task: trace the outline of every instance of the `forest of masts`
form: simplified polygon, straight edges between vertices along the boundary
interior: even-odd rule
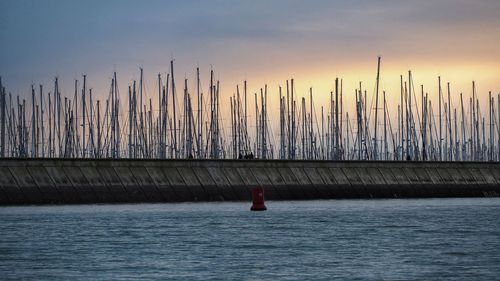
[[[197,67],[195,92],[188,90],[188,80],[184,79],[180,86],[176,84],[173,61],[170,62],[170,71],[165,75],[157,74],[158,93],[146,95],[142,67],[139,82],[134,81],[127,87],[125,98],[119,92],[116,71],[111,80],[109,94],[105,100],[98,100],[88,87],[86,75],[74,82],[74,94],[67,97],[61,95],[57,76],[51,91],[31,85],[31,96],[14,96],[7,92],[0,76],[0,156],[8,158],[121,158],[144,159],[292,159],[319,160],[359,160],[466,161],[500,161],[500,93],[496,98],[489,92],[486,113],[481,110],[474,81],[470,97],[464,97],[461,92],[459,107],[452,107],[450,97],[450,83],[443,84],[438,76],[438,101],[432,103],[422,85],[415,87],[411,71],[400,77],[400,98],[396,108],[388,109],[385,91],[379,91],[380,56],[378,60],[375,89],[370,102],[361,81],[350,97],[355,97],[355,113],[344,111],[342,79],[335,79],[334,91],[330,92],[329,104],[317,111],[313,99],[313,90],[303,97],[299,97],[295,90],[294,79],[287,80],[284,87],[279,86],[279,120],[271,123],[268,111],[268,86],[264,86],[259,92],[247,95],[247,82],[243,82],[243,87],[237,86],[228,103],[222,102],[231,115],[221,118],[220,83],[214,79],[214,71],[210,71],[209,85],[205,89],[200,81],[200,71]],[[249,107],[254,107],[251,117]]]

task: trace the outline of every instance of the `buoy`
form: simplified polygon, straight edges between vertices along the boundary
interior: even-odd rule
[[[252,203],[251,211],[263,211],[267,210],[267,209],[264,203],[264,188],[262,187],[254,187],[252,191]]]

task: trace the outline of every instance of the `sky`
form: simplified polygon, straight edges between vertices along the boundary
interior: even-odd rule
[[[279,85],[284,86],[286,79],[294,78],[299,95],[306,95],[312,86],[317,100],[326,100],[333,87],[335,77],[343,78],[344,93],[352,93],[361,80],[370,94],[373,90],[376,76],[377,56],[382,56],[380,88],[387,92],[388,99],[399,100],[399,75],[407,76],[411,69],[417,88],[422,83],[431,96],[437,92],[437,77],[441,75],[444,83],[450,81],[455,105],[459,92],[470,95],[472,79],[476,81],[479,96],[487,97],[488,90],[500,94],[500,0],[348,1],[248,0],[202,1],[62,0],[0,0],[0,74],[6,89],[16,95],[29,95],[31,84],[42,84],[51,89],[55,75],[59,77],[63,93],[71,96],[74,80],[87,75],[89,86],[98,94],[107,95],[113,71],[117,71],[119,85],[123,93],[133,79],[139,79],[139,68],[144,67],[148,94],[154,95],[157,90],[155,80],[158,73],[167,74],[171,58],[175,60],[176,77],[190,79],[190,87],[194,88],[196,66],[200,67],[203,83],[207,85],[211,67],[221,82],[223,95],[229,96],[244,79],[248,80],[250,92],[256,92],[267,83],[274,98]]]

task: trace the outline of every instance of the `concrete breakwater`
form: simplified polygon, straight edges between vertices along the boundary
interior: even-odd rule
[[[251,187],[264,186],[267,200],[288,200],[350,198],[410,198],[433,197],[467,197],[500,196],[500,163],[470,162],[373,162],[350,161],[342,162],[318,161],[245,160],[101,160],[49,159],[0,159],[0,205],[112,203],[212,201],[251,201]]]

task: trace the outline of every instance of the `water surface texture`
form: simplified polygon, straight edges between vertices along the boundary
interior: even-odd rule
[[[500,199],[477,199],[368,200],[267,202],[268,212],[249,212],[250,203],[211,203],[57,206],[0,207],[0,279],[73,280],[146,279],[169,280],[330,280],[335,278],[345,280],[436,280],[451,279],[498,280],[500,276]]]

